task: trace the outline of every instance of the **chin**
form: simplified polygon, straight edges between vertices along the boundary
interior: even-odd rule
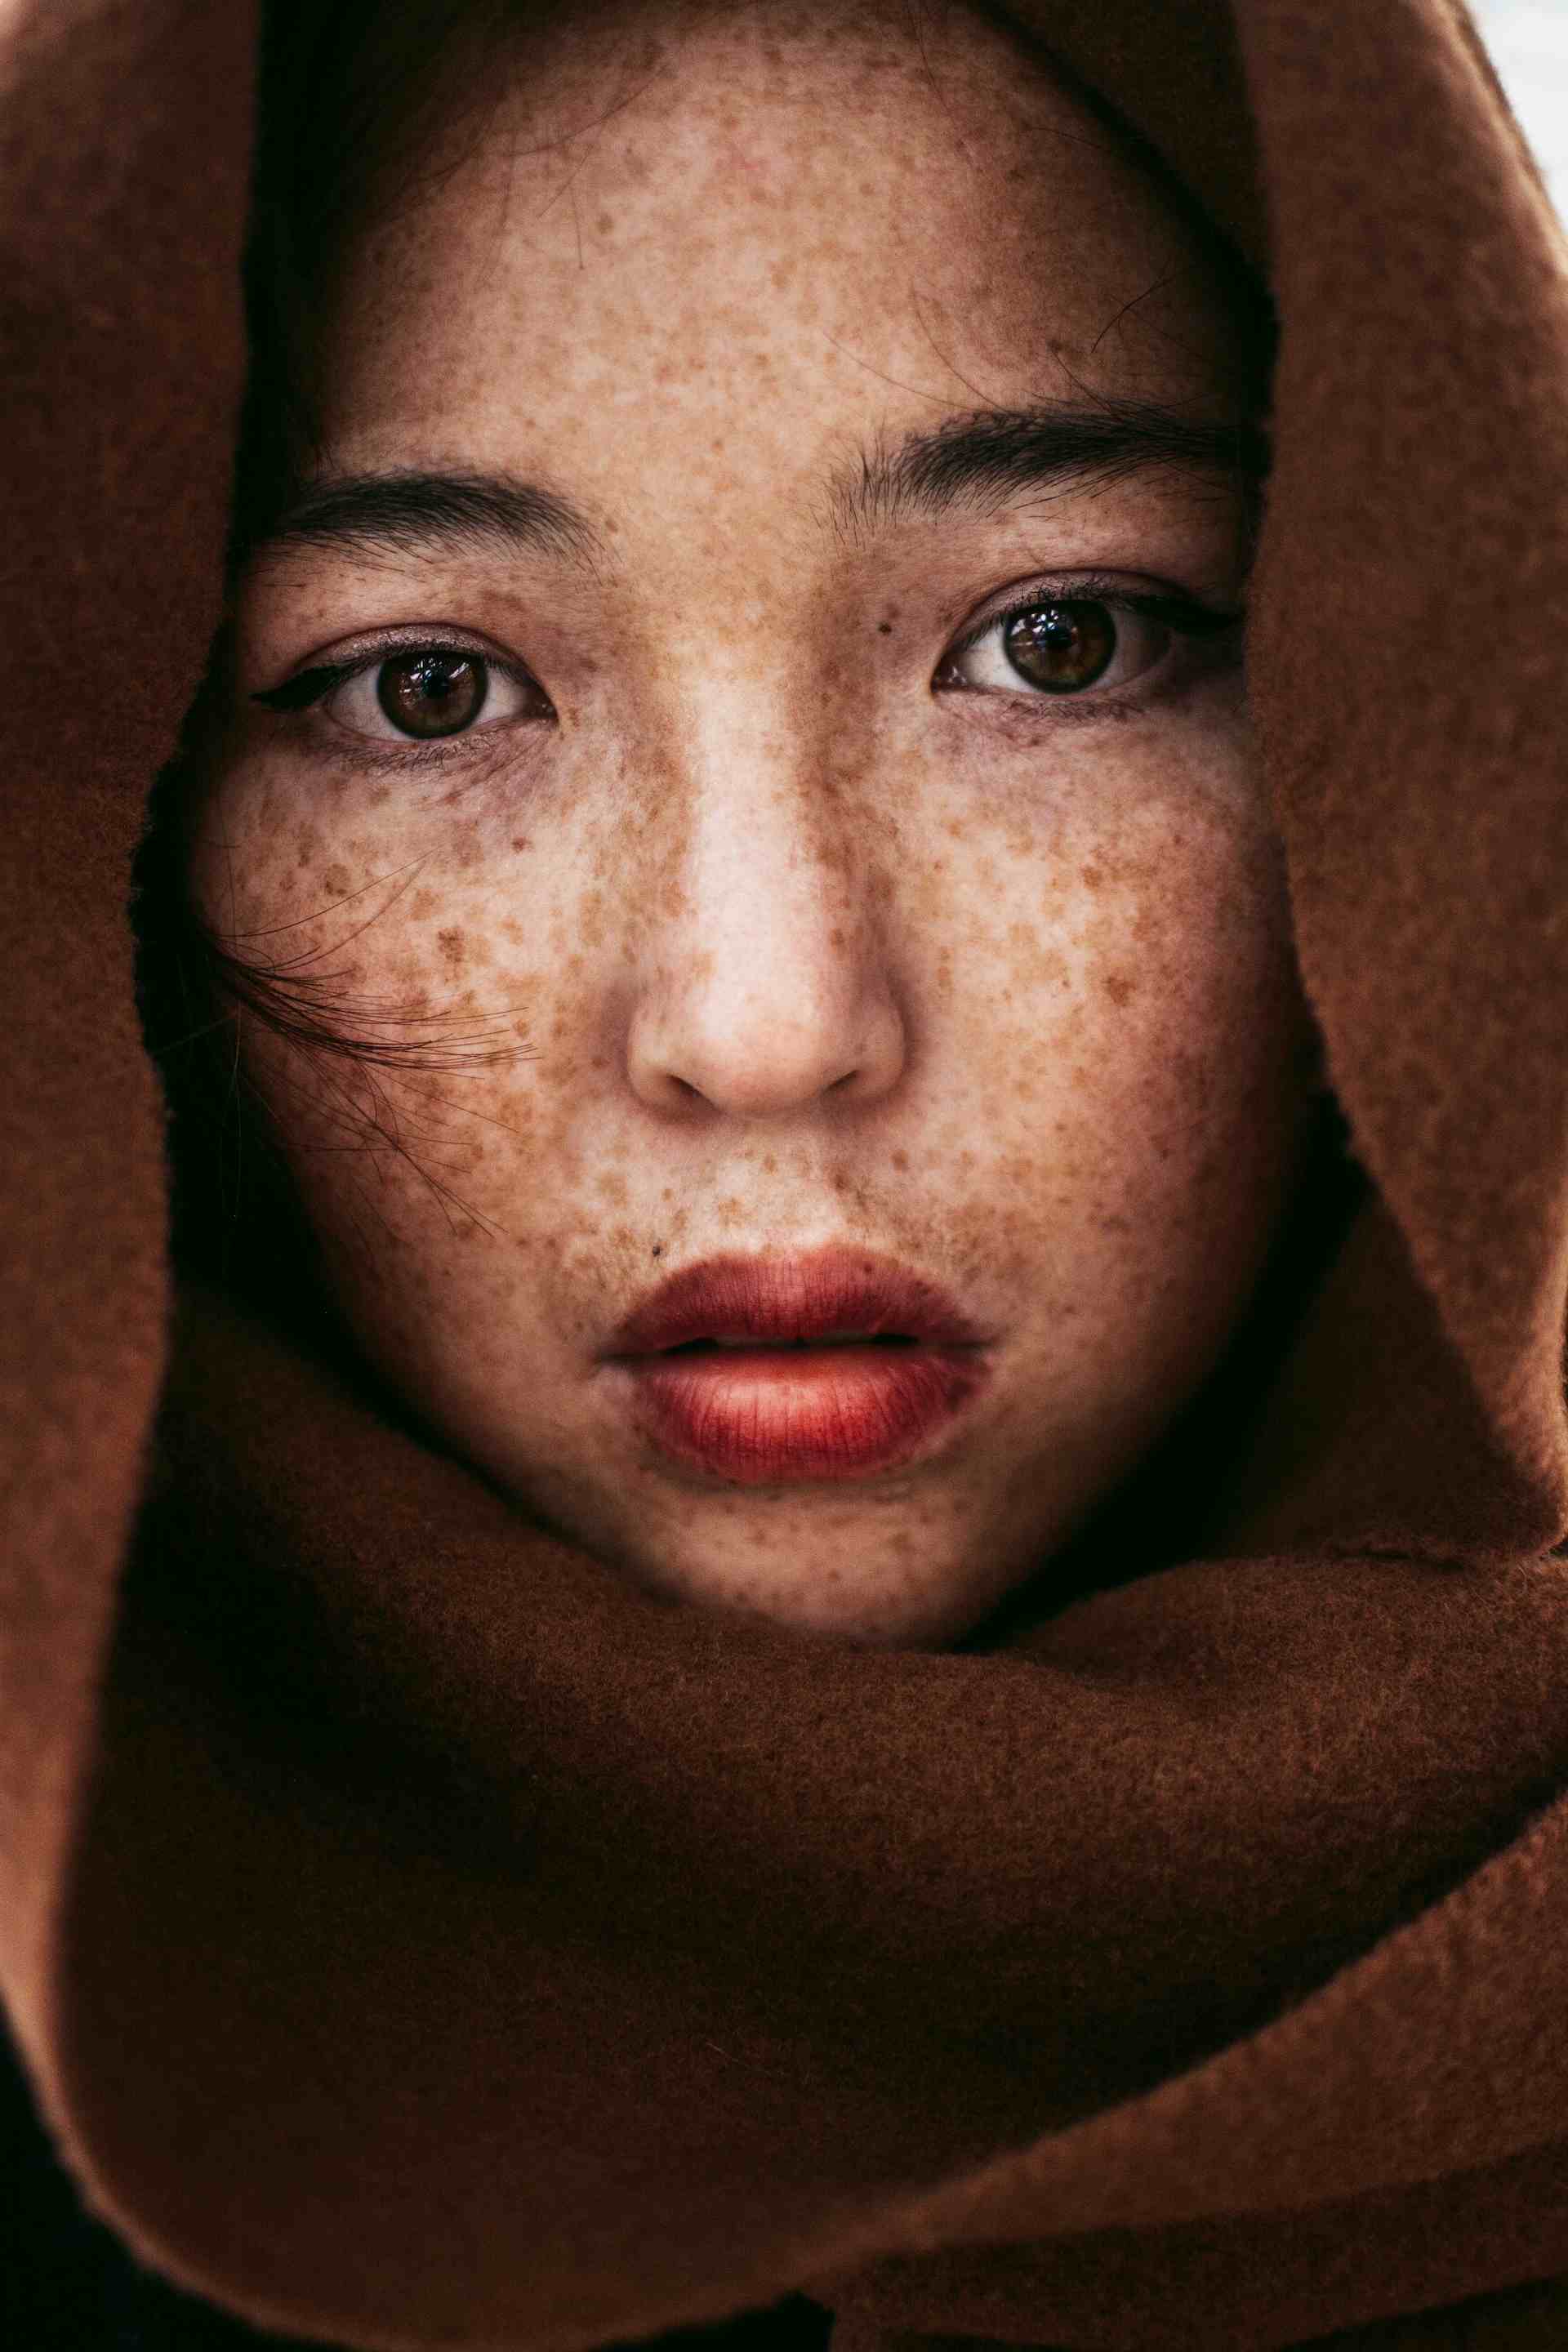
[[[846,1574],[845,1559],[855,1559],[856,1538],[846,1535],[815,1573],[792,1544],[787,1575],[773,1578],[753,1560],[704,1565],[687,1557],[678,1566],[626,1560],[617,1564],[631,1581],[675,1605],[764,1623],[804,1637],[862,1647],[939,1651],[953,1647],[986,1619],[1023,1578],[999,1584],[994,1576],[983,1584],[955,1566],[947,1584],[927,1579],[917,1590],[904,1572],[883,1576]]]

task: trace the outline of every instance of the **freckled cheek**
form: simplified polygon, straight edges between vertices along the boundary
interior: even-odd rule
[[[608,938],[612,918],[543,843],[486,840],[483,858],[466,858],[453,815],[395,824],[384,811],[333,811],[295,781],[242,772],[209,804],[192,853],[193,898],[222,943],[258,974],[295,1034],[285,1039],[264,1020],[246,1019],[241,1045],[251,1077],[275,1113],[305,1193],[321,1212],[362,1189],[367,1173],[440,1221],[440,1205],[420,1170],[462,1180],[464,1199],[484,1213],[515,1193],[520,1169],[544,1158],[563,1181],[574,1159],[573,1111],[593,1070],[596,1036],[584,970],[590,941]]]
[[[1089,1192],[1109,1215],[1166,1205],[1181,1214],[1194,1192],[1226,1179],[1267,1187],[1299,1106],[1305,1013],[1299,989],[1283,887],[1266,850],[1223,830],[1139,861],[1120,881],[1106,853],[1090,866],[1095,886],[1058,905],[1049,929],[1019,923],[994,944],[991,1034],[969,1063],[989,1074],[993,1132],[1008,1153],[1033,1149],[1059,1209]]]
[[[331,920],[346,900],[360,908],[378,881],[429,846],[368,803],[363,786],[347,791],[331,773],[314,782],[285,760],[258,755],[216,775],[193,816],[188,868],[195,900],[226,943],[232,933],[244,954],[274,952],[282,924],[300,927],[289,952],[310,951],[347,927]],[[330,927],[321,937],[305,928],[318,921]]]

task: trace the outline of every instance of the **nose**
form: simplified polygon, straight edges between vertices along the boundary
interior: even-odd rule
[[[823,1101],[869,1104],[894,1087],[905,1063],[906,1035],[879,925],[867,902],[860,862],[845,844],[853,821],[826,807],[808,773],[769,774],[754,752],[743,760],[731,735],[729,757],[694,782],[675,908],[649,931],[627,1042],[628,1078],[637,1098],[661,1110],[709,1108],[751,1121],[801,1115]]]

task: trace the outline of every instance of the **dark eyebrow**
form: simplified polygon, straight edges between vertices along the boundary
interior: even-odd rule
[[[370,554],[490,549],[512,556],[521,553],[564,558],[587,568],[602,542],[587,514],[557,492],[501,476],[409,469],[331,478],[307,486],[285,504],[274,520],[252,537],[240,557],[304,544],[344,547]]]
[[[826,520],[844,538],[864,541],[916,515],[938,516],[960,505],[1002,505],[1011,495],[1123,478],[1148,468],[1165,468],[1202,478],[1226,479],[1245,495],[1255,497],[1269,468],[1267,434],[1254,422],[1225,423],[1199,417],[1165,404],[1105,396],[1089,403],[1043,403],[1021,408],[985,407],[952,415],[929,430],[907,434],[892,447],[880,444],[830,478]]]
[[[1224,480],[1254,496],[1268,469],[1267,436],[1256,424],[1208,421],[1163,404],[1105,397],[1095,402],[981,408],[951,415],[931,429],[908,432],[890,446],[884,438],[828,476],[820,524],[852,543],[874,540],[917,516],[936,517],[963,505],[1003,505],[1011,496],[1121,478],[1153,467]],[[237,551],[238,562],[258,551],[307,544],[346,547],[369,554],[494,549],[505,555],[545,555],[591,571],[605,544],[590,515],[561,493],[500,475],[409,469],[331,478],[305,486]]]

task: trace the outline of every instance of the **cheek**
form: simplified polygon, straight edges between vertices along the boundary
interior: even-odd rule
[[[506,839],[452,803],[398,814],[396,788],[359,785],[335,807],[331,796],[257,761],[219,779],[194,831],[188,870],[194,905],[221,943],[245,968],[260,1003],[242,1012],[240,1048],[249,1076],[267,1103],[311,1212],[329,1224],[360,1225],[372,1186],[375,1219],[395,1234],[426,1219],[467,1223],[457,1205],[503,1156],[512,1170],[543,1151],[558,1166],[570,1143],[551,1108],[563,1073],[577,1066],[576,1040],[562,1054],[581,955],[559,912],[583,899],[571,851],[513,825]]]
[[[989,1188],[1026,1223],[1058,1275],[1126,1301],[1230,1266],[1239,1280],[1272,1229],[1300,1140],[1315,1036],[1299,987],[1281,856],[1254,813],[1185,806],[1130,814],[1114,836],[1061,841],[1027,914],[1012,890],[1006,921],[992,923],[979,976],[988,1033],[973,1055],[991,1111],[971,1103],[973,1126],[995,1139]]]

